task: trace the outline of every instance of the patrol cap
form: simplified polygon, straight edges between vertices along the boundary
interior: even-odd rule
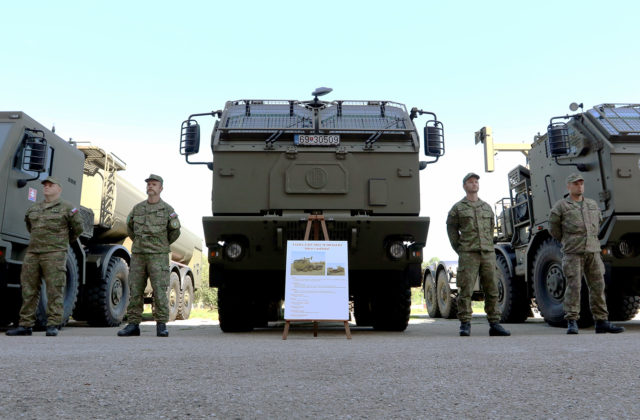
[[[580,180],[584,181],[584,179],[581,174],[575,173],[571,173],[567,178],[566,180],[567,184],[575,182]]]
[[[57,184],[57,185],[61,186],[60,182],[55,178],[51,176],[49,176],[44,180],[40,183],[43,184],[49,182],[53,184]]]
[[[471,172],[464,176],[463,181],[463,185],[465,184],[467,180],[473,177],[477,178],[478,179],[481,177],[475,173]]]
[[[162,185],[163,183],[163,179],[161,176],[154,174],[150,174],[148,178],[144,180],[146,181],[144,182],[148,182],[154,180],[160,182]]]

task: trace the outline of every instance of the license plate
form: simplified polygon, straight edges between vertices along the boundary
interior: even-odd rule
[[[304,146],[335,146],[340,144],[340,135],[301,135],[294,135],[294,144]]]

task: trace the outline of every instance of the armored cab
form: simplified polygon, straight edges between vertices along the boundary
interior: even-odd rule
[[[312,101],[284,100],[240,100],[227,102],[223,110],[212,113],[191,115],[182,125],[181,151],[187,158],[198,151],[200,127],[194,117],[204,115],[218,116],[211,138],[214,161],[208,164],[213,173],[212,216],[203,217],[205,240],[209,249],[210,285],[219,288],[220,327],[225,331],[246,331],[276,319],[284,294],[286,246],[288,240],[302,240],[309,214],[323,214],[330,239],[347,241],[349,249],[349,287],[358,325],[372,325],[378,329],[405,330],[409,318],[410,287],[421,284],[420,267],[430,219],[420,216],[419,171],[438,159],[444,152],[442,125],[433,114],[415,108],[408,112],[404,105],[388,101],[321,101],[317,98],[328,90],[317,90]],[[420,139],[413,120],[424,113],[431,116],[425,127],[425,154],[436,158],[430,162],[419,162]]]
[[[532,297],[547,322],[553,325],[562,325],[565,282],[561,264],[562,253],[560,244],[550,237],[548,218],[553,204],[568,195],[566,179],[571,172],[579,172],[585,179],[585,195],[599,203],[603,218],[599,235],[606,272],[605,276],[607,303],[611,320],[627,320],[636,315],[640,304],[640,104],[601,104],[587,111],[551,119],[546,134],[535,137],[528,156],[528,167],[519,166],[509,173],[509,198],[500,202],[504,217],[498,224],[496,249],[504,320],[523,321],[527,316]],[[584,286],[581,322],[584,326],[592,321]]]

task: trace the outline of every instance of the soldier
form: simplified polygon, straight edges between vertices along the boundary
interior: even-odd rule
[[[76,240],[83,231],[83,221],[78,209],[68,202],[60,199],[62,187],[57,179],[50,177],[42,181],[44,201],[35,204],[28,209],[24,219],[31,237],[22,266],[20,279],[23,299],[18,327],[7,331],[8,336],[32,335],[32,328],[35,324],[36,312],[40,297],[42,276],[46,285],[47,301],[47,319],[46,336],[58,336],[58,327],[62,325],[64,308],[63,301],[63,293],[66,282],[66,260],[68,244]]]
[[[447,231],[452,248],[458,253],[459,257],[457,274],[458,296],[458,317],[460,321],[460,336],[470,336],[470,322],[472,315],[471,299],[476,278],[479,273],[481,285],[485,296],[485,308],[490,326],[489,336],[509,336],[510,332],[504,329],[499,323],[501,315],[498,305],[498,291],[495,277],[496,273],[496,262],[493,244],[494,219],[492,208],[478,197],[479,183],[479,176],[474,173],[468,173],[463,179],[463,188],[466,193],[466,197],[456,203],[448,213],[447,224]]]
[[[153,314],[157,324],[156,329],[157,337],[168,337],[168,331],[166,325],[169,318],[169,311],[168,292],[170,275],[169,270],[169,245],[178,239],[180,232],[180,223],[177,215],[172,207],[159,197],[163,189],[163,180],[160,176],[152,174],[146,179],[148,200],[136,204],[127,219],[128,236],[133,240],[131,264],[129,278],[131,297],[127,312],[128,320],[128,325],[118,332],[118,336],[140,336],[139,322],[141,322],[144,302],[143,297],[148,277],[150,279],[154,297]]]
[[[578,334],[577,320],[579,320],[581,279],[584,273],[589,291],[589,300],[591,311],[596,322],[595,333],[623,333],[624,328],[609,323],[605,299],[604,266],[600,256],[601,249],[598,236],[602,215],[596,202],[584,196],[584,179],[580,174],[572,173],[567,178],[567,187],[570,193],[566,198],[558,201],[551,210],[549,219],[551,234],[554,238],[562,243],[563,255],[562,263],[566,284],[564,303],[565,318],[568,324],[567,334]]]

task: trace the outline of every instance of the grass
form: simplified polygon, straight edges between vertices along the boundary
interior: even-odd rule
[[[213,310],[205,307],[201,308],[193,306],[189,319],[204,319],[213,321],[218,320],[218,314],[217,310]],[[150,304],[144,304],[144,310],[142,315],[143,321],[153,321],[152,309]]]
[[[419,287],[411,288],[411,315],[420,315],[427,314],[426,308],[424,304],[423,289]],[[484,314],[484,301],[472,301],[472,310],[474,314]]]

